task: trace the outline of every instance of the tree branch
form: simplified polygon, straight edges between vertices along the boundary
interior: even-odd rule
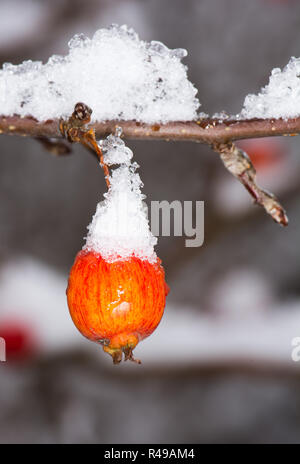
[[[214,144],[212,147],[215,151],[219,153],[221,159],[224,165],[231,174],[241,182],[253,198],[256,203],[264,208],[267,213],[272,217],[275,222],[284,226],[288,226],[288,219],[284,209],[274,195],[259,187],[256,182],[256,171],[251,160],[246,153],[231,142],[227,143],[222,143]]]
[[[117,126],[121,127],[125,138],[134,139],[188,141],[210,144],[221,143],[250,138],[276,136],[289,135],[291,136],[300,134],[300,117],[286,120],[278,119],[227,120],[221,121],[217,119],[201,119],[197,121],[177,122],[171,122],[164,124],[147,124],[134,121],[121,121],[115,120],[103,122],[96,122],[89,125],[89,128],[94,128],[96,137],[100,138],[115,132]],[[0,116],[0,133],[6,134],[28,136],[32,137],[61,138],[62,135],[59,129],[59,120],[51,120],[40,122],[31,117],[9,116],[11,117]]]
[[[79,142],[96,153],[104,170],[107,184],[109,187],[109,174],[107,166],[103,163],[103,156],[95,138],[102,138],[114,132],[121,127],[123,136],[127,138],[153,140],[191,141],[210,145],[213,149],[218,152],[226,168],[242,183],[252,196],[257,204],[261,205],[272,218],[276,222],[282,225],[288,225],[288,219],[283,208],[278,201],[275,196],[258,187],[255,180],[256,174],[255,168],[246,154],[232,143],[232,141],[249,138],[288,135],[292,136],[300,134],[300,117],[286,120],[282,119],[265,119],[239,120],[227,119],[223,120],[213,119],[200,119],[196,121],[176,122],[171,122],[164,124],[147,124],[134,121],[114,121],[98,122],[90,124],[90,117],[93,111],[83,103],[76,103],[74,113],[66,120],[62,119],[39,122],[31,117],[11,116],[13,117],[0,116],[0,133],[35,137],[41,142],[44,138],[47,149],[59,155],[68,153],[65,146],[61,141],[51,140],[63,137],[70,142]],[[84,117],[85,113],[77,112],[78,107],[88,109],[88,117]]]

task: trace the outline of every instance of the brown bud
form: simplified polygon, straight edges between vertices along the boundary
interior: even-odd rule
[[[80,102],[78,102],[75,106],[74,110],[73,117],[83,122],[89,122],[92,113],[92,109],[85,104]]]

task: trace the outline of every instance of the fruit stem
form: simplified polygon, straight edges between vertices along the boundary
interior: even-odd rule
[[[59,128],[62,135],[71,143],[79,142],[94,154],[96,153],[98,160],[99,158],[100,165],[103,169],[106,183],[108,188],[110,187],[108,166],[105,164],[102,151],[97,143],[95,135],[95,130],[92,128],[87,128],[86,126],[91,120],[92,109],[88,107],[85,103],[79,102],[74,106],[74,111],[68,120],[61,119],[59,123]]]

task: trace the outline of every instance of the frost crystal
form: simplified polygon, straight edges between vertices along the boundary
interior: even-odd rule
[[[147,207],[143,201],[145,197],[141,192],[142,183],[140,177],[135,171],[138,165],[131,162],[132,152],[119,137],[111,135],[104,141],[100,145],[104,155],[104,160],[108,165],[121,164],[112,173],[110,177],[110,188],[104,196],[105,200],[99,203],[95,214],[91,223],[88,227],[85,249],[92,250],[101,254],[108,262],[135,256],[153,262],[157,259],[153,248],[157,241],[150,231],[147,215]]]
[[[117,120],[135,120],[149,123],[176,120],[196,120],[199,101],[195,97],[197,91],[187,77],[187,67],[180,62],[187,53],[184,49],[171,50],[159,42],[143,42],[134,31],[126,26],[113,25],[109,28],[98,30],[91,40],[82,34],[74,36],[69,43],[69,54],[64,57],[55,55],[50,58],[47,63],[26,61],[19,65],[5,64],[0,72],[0,103],[1,113],[7,115],[17,114],[23,116],[30,115],[41,121],[53,118],[66,117],[70,115],[78,101],[82,101],[93,109],[92,121]]]
[[[286,119],[300,116],[300,58],[292,57],[289,62],[283,70],[279,68],[273,69],[269,80],[269,84],[264,87],[258,95],[250,94],[245,99],[244,106],[242,111],[240,117],[244,119],[259,118],[281,118]]]

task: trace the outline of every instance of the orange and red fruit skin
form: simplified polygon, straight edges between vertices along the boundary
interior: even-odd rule
[[[164,270],[159,259],[153,263],[134,256],[110,262],[102,258],[100,254],[93,251],[83,250],[77,254],[70,272],[67,293],[68,305],[73,322],[79,331],[90,340],[103,345],[103,349],[112,356],[114,363],[119,363],[124,353],[125,359],[140,362],[133,358],[132,351],[139,342],[150,335],[157,327],[163,315],[168,288],[165,282]]]

